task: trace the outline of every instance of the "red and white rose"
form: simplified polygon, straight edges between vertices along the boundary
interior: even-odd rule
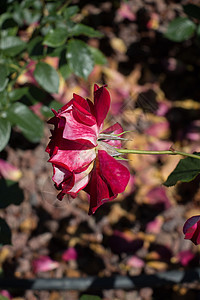
[[[89,214],[94,213],[99,206],[106,202],[115,198],[120,193],[124,191],[128,183],[130,176],[128,169],[113,157],[120,156],[116,149],[121,147],[121,139],[120,135],[123,131],[122,127],[117,123],[103,131],[102,130],[104,121],[110,108],[110,97],[109,93],[105,87],[100,87],[95,84],[94,89],[94,103],[87,99],[85,99],[78,95],[74,94],[72,99],[57,112],[53,110],[55,116],[48,121],[55,126],[49,143],[46,149],[50,156],[49,162],[53,165],[53,178],[56,188],[61,191],[57,196],[61,201],[65,194],[71,195],[74,199],[80,190],[85,190],[90,196],[90,203]]]

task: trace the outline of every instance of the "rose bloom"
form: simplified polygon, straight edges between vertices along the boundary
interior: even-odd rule
[[[185,239],[189,239],[196,245],[200,244],[200,215],[198,215],[190,218],[186,221],[183,228],[183,232],[185,235]]]
[[[104,121],[110,108],[110,94],[104,86],[100,88],[95,83],[94,88],[94,104],[89,99],[85,99],[78,95],[74,94],[72,99],[57,112],[53,110],[55,116],[47,122],[55,126],[49,143],[46,149],[50,156],[49,162],[53,164],[53,180],[56,187],[60,192],[57,197],[60,201],[67,194],[75,198],[80,190],[86,191],[90,196],[90,201],[89,214],[94,213],[99,206],[106,202],[115,198],[120,193],[124,191],[128,183],[130,176],[128,169],[113,157],[120,155],[115,148],[121,148],[121,139],[120,135],[123,131],[122,127],[117,123],[103,131],[102,130]]]

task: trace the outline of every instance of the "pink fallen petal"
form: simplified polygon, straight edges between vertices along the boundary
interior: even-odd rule
[[[134,268],[143,268],[145,265],[144,261],[136,256],[134,256],[130,257],[127,261],[127,265],[128,265]]]
[[[168,133],[169,127],[169,123],[166,121],[162,122],[160,122],[152,124],[146,131],[145,129],[145,133],[148,135],[160,138],[163,136],[166,136]]]
[[[0,292],[0,296],[1,295],[7,298],[8,299],[12,299],[12,297],[10,293],[6,290],[1,290]],[[1,300],[1,296],[0,298]]]
[[[67,250],[63,252],[62,257],[62,258],[64,261],[77,260],[78,256],[78,254],[75,248],[68,248]]]
[[[131,8],[129,4],[124,2],[122,2],[120,6],[120,7],[117,12],[119,16],[123,19],[127,19],[131,21],[134,21],[136,18],[135,14],[131,11]]]
[[[186,221],[183,228],[183,232],[185,235],[185,239],[189,239],[196,245],[200,244],[200,215],[198,215],[190,218]]]
[[[165,102],[160,102],[158,105],[158,110],[157,108],[156,115],[159,116],[165,116],[167,112],[168,112],[170,108],[170,104],[169,104]]]
[[[147,194],[146,196],[149,204],[157,206],[158,204],[158,206],[162,205],[164,209],[168,209],[171,205],[169,198],[167,196],[165,188],[161,186],[162,187],[158,186],[160,187],[155,187],[151,189],[150,190]]]
[[[159,26],[159,15],[155,13],[152,13],[150,17],[150,19],[147,23],[147,28],[150,29],[156,30]]]
[[[190,124],[186,134],[187,139],[190,139],[192,141],[199,141],[200,139],[200,120],[195,120],[197,121],[194,121]]]
[[[180,262],[184,267],[189,265],[190,262],[195,258],[195,254],[189,250],[184,250],[186,251],[182,251],[178,253],[177,257]]]
[[[186,134],[187,139],[191,140],[192,141],[199,141],[200,139],[200,134],[197,132],[190,132]]]
[[[59,263],[57,262],[52,260],[50,257],[46,256],[41,256],[40,258],[33,260],[32,264],[33,272],[35,273],[44,272],[56,269],[57,267],[58,269]]]
[[[163,223],[163,220],[160,218],[158,217],[156,218],[152,221],[147,223],[146,230],[147,233],[151,233],[158,234],[160,231],[161,227]]]
[[[2,159],[0,159],[0,176],[1,176],[6,179],[14,181],[18,181],[21,177],[22,176],[22,172],[17,168],[11,164],[6,161],[5,161]]]

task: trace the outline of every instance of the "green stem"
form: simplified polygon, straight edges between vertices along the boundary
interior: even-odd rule
[[[65,2],[57,12],[58,15],[62,14],[62,13],[66,6],[67,7],[71,2],[71,0],[69,0]]]
[[[196,159],[200,159],[200,156],[196,155],[197,154],[192,154],[179,151],[173,150],[154,151],[148,150],[137,150],[119,149],[115,149],[121,154],[136,154],[153,155],[180,155],[188,157],[191,157]]]
[[[21,69],[20,67],[12,63],[8,64],[8,66],[14,69],[19,72]]]

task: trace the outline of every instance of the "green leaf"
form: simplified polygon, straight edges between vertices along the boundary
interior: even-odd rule
[[[175,185],[178,181],[185,182],[189,182],[193,180],[200,172],[200,160],[195,158],[187,157],[188,158],[181,159],[174,170],[172,172],[164,183],[165,186],[171,186]],[[200,156],[200,153],[195,153],[195,154]]]
[[[77,40],[70,40],[67,45],[67,52],[66,57],[68,60],[69,66],[72,71],[78,76],[83,77],[84,79],[88,79],[87,78],[93,69],[94,65],[94,61],[90,51],[87,45],[83,41]]]
[[[29,55],[31,58],[36,59],[42,58],[44,55],[44,47],[42,43],[43,42],[43,38],[39,36],[37,36],[34,38],[28,43],[27,48]]]
[[[11,243],[11,231],[8,225],[5,221],[4,219],[0,218],[0,245],[12,244]]]
[[[10,205],[10,204],[19,205],[21,204],[24,198],[23,192],[18,183],[13,181],[1,179],[0,182],[1,199],[0,204],[0,209],[3,209]]]
[[[34,85],[30,85],[28,88],[28,91],[26,95],[27,97],[27,99],[30,103],[30,105],[33,105],[39,102],[45,102],[45,98],[46,100],[48,96],[48,93],[42,89]]]
[[[94,295],[89,295],[85,294],[81,296],[80,299],[81,300],[100,300],[102,299],[98,296]]]
[[[9,121],[5,118],[0,117],[0,151],[2,151],[4,149],[8,142],[10,137],[11,129],[11,125]]]
[[[197,35],[199,39],[200,37],[200,23],[197,27]]]
[[[61,46],[54,48],[56,47],[52,48],[54,47],[49,47],[48,46],[47,51],[46,55],[49,56],[54,57],[58,57],[60,58],[62,54],[63,51],[66,51],[66,46],[65,44]]]
[[[194,32],[195,32],[196,26],[194,22],[193,22],[189,19],[185,17],[179,17],[175,19],[169,24],[169,25],[165,34],[165,38],[166,37],[171,40],[177,42],[181,42],[188,39],[193,36]]]
[[[8,35],[13,36],[15,36],[16,35],[18,30],[18,26],[17,24],[12,17],[12,14],[11,14],[7,12],[5,13],[0,15],[0,21],[1,33],[1,37],[8,36]]]
[[[8,13],[7,17],[6,19],[6,15],[4,20],[4,16],[0,21],[0,24],[2,19],[1,32],[1,37],[11,36],[15,36],[17,34],[18,28],[17,24],[9,15]]]
[[[32,9],[33,10],[27,9],[23,9],[23,19],[26,24],[30,25],[36,22],[38,22],[41,16],[41,12],[39,10],[38,12]]]
[[[28,91],[28,87],[23,87],[25,88],[17,88],[11,91],[11,93],[10,91],[8,95],[10,100],[13,101],[20,100]]]
[[[70,35],[68,36],[72,36],[85,35],[89,37],[102,37],[103,35],[102,33],[98,31],[93,29],[92,27],[91,27],[83,24],[77,23],[79,24],[76,24],[72,27],[70,29],[68,34]]]
[[[107,63],[107,60],[103,53],[98,49],[93,47],[89,46],[89,50],[91,51],[93,57],[94,63],[99,65],[103,65]]]
[[[6,13],[1,13],[0,16],[0,26],[1,28],[3,24],[6,20],[11,18],[11,14],[8,12],[4,12]]]
[[[194,4],[186,4],[188,5],[184,5],[183,8],[185,13],[189,16],[193,18],[195,18],[199,20],[200,20],[200,6],[198,6]]]
[[[57,72],[53,67],[48,64],[43,62],[38,62],[40,63],[37,63],[34,73],[34,76],[36,80],[40,85],[43,89],[50,93],[56,93],[58,92],[59,84],[59,77]]]
[[[26,43],[20,39],[21,38],[10,36],[5,37],[1,38],[0,43],[0,48],[5,55],[8,56],[14,56],[18,54],[23,50],[25,49],[26,45]]]
[[[54,29],[53,31],[53,29],[47,34],[43,42],[43,44],[51,47],[58,47],[64,44],[67,38],[67,30],[63,28],[58,28]]]
[[[1,37],[11,36],[15,36],[16,35],[18,30],[18,26],[17,24],[11,16],[11,15],[8,14],[7,17],[5,15],[4,13],[4,17],[0,20],[0,24],[2,20],[1,31]]]
[[[59,69],[60,72],[62,76],[65,80],[71,75],[71,71],[69,65],[67,64],[63,64]]]
[[[0,64],[0,92],[1,92],[6,88],[8,81],[7,74],[7,70],[6,65],[2,64]]]
[[[25,105],[21,103],[17,102],[13,104],[12,104],[8,110],[8,118],[13,125],[17,125],[17,126],[22,132],[25,137],[30,141],[34,143],[39,142],[43,135],[43,122]]]
[[[0,93],[0,117],[5,118],[6,116],[6,112],[8,105],[9,107],[8,98],[8,94],[6,89],[5,89],[1,92]]]
[[[79,9],[80,8],[76,5],[72,5],[74,6],[66,7],[64,10],[64,16],[66,20],[68,20],[73,16],[78,13]]]
[[[17,26],[16,28],[14,27],[12,28],[11,28],[4,30],[1,31],[1,37],[3,38],[9,36],[16,36],[18,30]]]

